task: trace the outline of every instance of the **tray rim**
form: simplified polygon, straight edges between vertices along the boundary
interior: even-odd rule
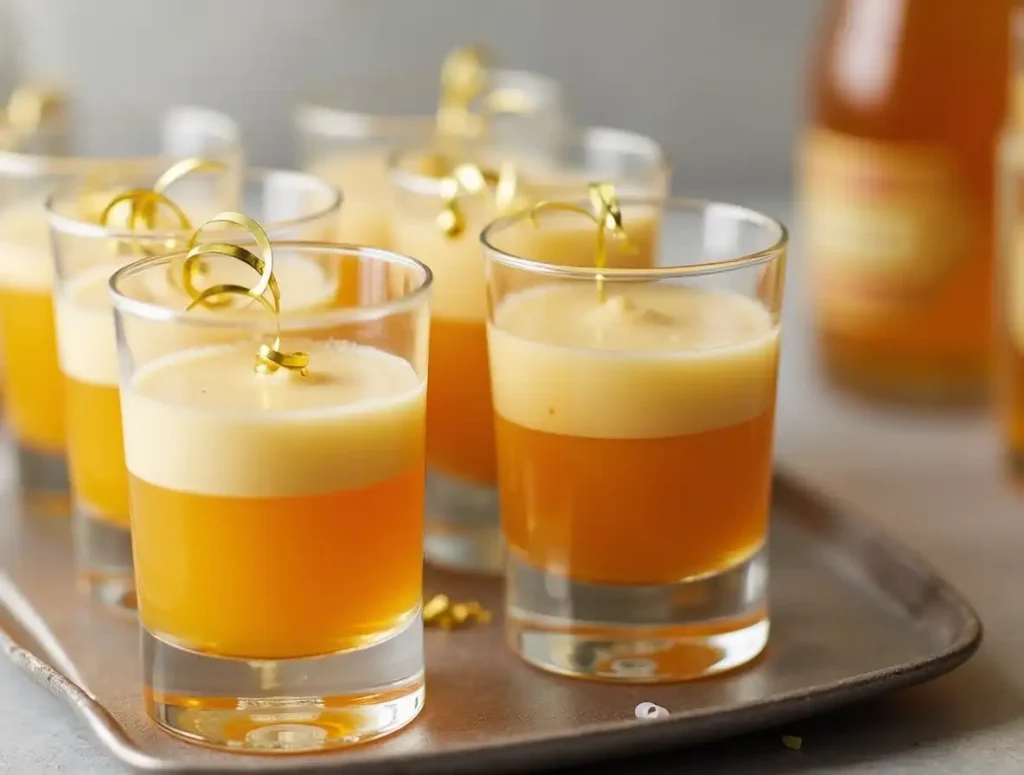
[[[533,734],[528,740],[451,746],[443,751],[395,754],[381,759],[346,762],[338,760],[338,753],[298,760],[293,756],[241,756],[212,768],[198,763],[174,763],[151,755],[137,747],[113,715],[57,665],[72,665],[43,619],[13,583],[0,572],[0,606],[25,633],[35,648],[22,646],[0,627],[0,652],[32,680],[66,703],[114,758],[138,772],[156,772],[174,775],[244,772],[346,773],[353,775],[374,775],[399,771],[414,761],[419,773],[454,773],[487,767],[497,772],[514,772],[529,769],[539,756],[547,766],[563,766],[591,761],[604,752],[622,753],[624,739],[648,752],[730,737],[757,729],[799,719],[936,678],[959,667],[977,651],[983,638],[983,624],[969,601],[926,560],[862,516],[850,514],[848,510],[786,468],[776,465],[772,498],[823,511],[902,566],[931,583],[936,595],[960,624],[951,643],[926,655],[884,668],[747,702],[739,707],[710,714],[697,710],[674,712],[669,717],[641,721],[631,719],[597,722],[582,730]],[[814,707],[805,707],[812,698]]]

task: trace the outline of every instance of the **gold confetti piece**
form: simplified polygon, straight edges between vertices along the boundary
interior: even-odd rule
[[[784,746],[791,750],[797,751],[801,750],[803,741],[802,737],[787,735],[783,735],[781,739]]]
[[[443,594],[436,594],[424,605],[423,612],[423,617],[425,621],[430,622],[447,612],[451,604],[449,598]]]
[[[534,205],[529,212],[529,217],[534,226],[538,225],[536,215],[545,210],[556,210],[578,213],[590,218],[597,225],[595,266],[599,270],[605,269],[607,264],[607,242],[609,237],[622,243],[625,249],[632,252],[636,249],[630,242],[624,226],[620,203],[613,184],[609,182],[591,183],[588,187],[588,194],[593,212],[574,203],[555,201],[542,201]],[[598,274],[596,279],[599,301],[605,301],[605,290],[604,275]]]
[[[491,614],[476,601],[453,603],[447,595],[437,594],[425,603],[423,609],[423,618],[425,626],[449,630],[475,624],[485,624],[491,621]]]

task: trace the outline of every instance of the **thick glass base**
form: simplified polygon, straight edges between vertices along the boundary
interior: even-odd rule
[[[65,456],[61,453],[51,453],[35,450],[18,444],[17,449],[17,477],[20,499],[26,515],[67,517],[71,511],[71,504],[67,464]]]
[[[220,657],[181,648],[142,629],[145,704],[151,717],[166,731],[187,741],[235,751],[257,753],[292,753],[325,750],[348,746],[388,735],[409,724],[422,709],[424,700],[423,645],[422,620],[419,612],[387,639],[361,649],[309,658],[277,660],[250,660]]]
[[[433,565],[457,571],[499,575],[504,570],[505,552],[500,527],[497,488],[467,482],[432,470],[427,473],[426,489],[425,559]]]
[[[765,648],[770,630],[767,606],[767,550],[762,549],[746,561],[720,574],[663,585],[618,585],[583,583],[532,568],[511,552],[508,560],[506,630],[509,646],[526,661],[542,669],[567,676],[626,683],[659,683],[697,679],[730,670],[750,662]]]
[[[129,612],[135,611],[136,606],[131,537],[130,530],[99,517],[83,504],[76,503],[73,514],[75,550],[79,585],[89,596],[106,607]]]

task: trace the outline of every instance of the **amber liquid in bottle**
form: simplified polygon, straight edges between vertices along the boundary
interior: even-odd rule
[[[834,382],[867,395],[917,403],[977,400],[986,396],[992,354],[994,255],[996,251],[995,152],[1007,105],[1010,0],[970,3],[951,0],[840,0],[830,8],[813,67],[809,127],[802,140],[802,220],[821,358]]]
[[[1014,70],[1011,82],[1009,107],[1000,150],[1000,229],[1001,239],[999,261],[997,265],[997,296],[999,323],[998,363],[999,367],[997,388],[1003,443],[1009,470],[1018,485],[1024,486],[1024,6],[1018,5],[1013,20],[1013,48]]]

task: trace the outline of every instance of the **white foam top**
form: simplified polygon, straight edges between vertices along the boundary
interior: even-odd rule
[[[311,354],[310,374],[305,377],[283,370],[271,375],[254,374],[252,345],[222,345],[189,350],[154,360],[142,367],[122,393],[126,459],[129,472],[150,483],[179,491],[220,496],[263,497],[327,493],[345,489],[364,487],[398,476],[424,461],[425,383],[405,360],[376,349],[347,343],[293,342]]]
[[[655,438],[702,432],[750,420],[772,407],[778,359],[778,329],[769,312],[757,302],[739,295],[663,284],[613,287],[601,303],[593,283],[545,284],[505,297],[488,329],[493,392],[496,412],[512,422],[538,431],[591,438]]]
[[[109,290],[109,278],[123,263],[97,265],[66,284],[56,299],[58,349],[62,370],[70,377],[90,384],[116,386],[118,379],[115,327]],[[313,260],[300,255],[284,255],[275,262],[275,274],[282,289],[281,306],[283,314],[312,309],[331,303],[336,295],[336,281],[328,280],[326,268]],[[184,309],[190,300],[179,285],[173,284],[167,272],[151,269],[145,276],[147,290],[153,295],[150,301],[166,306]],[[254,270],[236,261],[213,261],[200,287],[222,283],[252,284],[256,277]],[[175,333],[195,337],[197,345],[201,343],[204,331],[201,327],[186,328],[178,326]],[[218,310],[198,307],[187,313],[194,316],[216,316]],[[268,314],[263,308],[252,305],[252,315],[259,316]]]
[[[391,245],[396,251],[415,256],[431,267],[434,277],[431,311],[434,317],[482,323],[486,320],[488,309],[482,250],[479,238],[480,230],[497,215],[492,204],[481,201],[467,205],[469,226],[458,238],[447,238],[438,228],[431,214],[423,213],[397,215],[392,224]],[[525,221],[506,230],[498,241],[503,250],[526,258],[564,265],[591,265],[595,259],[596,225],[581,216],[573,214],[547,220],[537,229]],[[651,264],[657,222],[652,208],[638,208],[633,212],[626,211],[628,233],[638,250],[633,254],[613,245],[609,248],[608,265],[619,267],[642,266]]]

